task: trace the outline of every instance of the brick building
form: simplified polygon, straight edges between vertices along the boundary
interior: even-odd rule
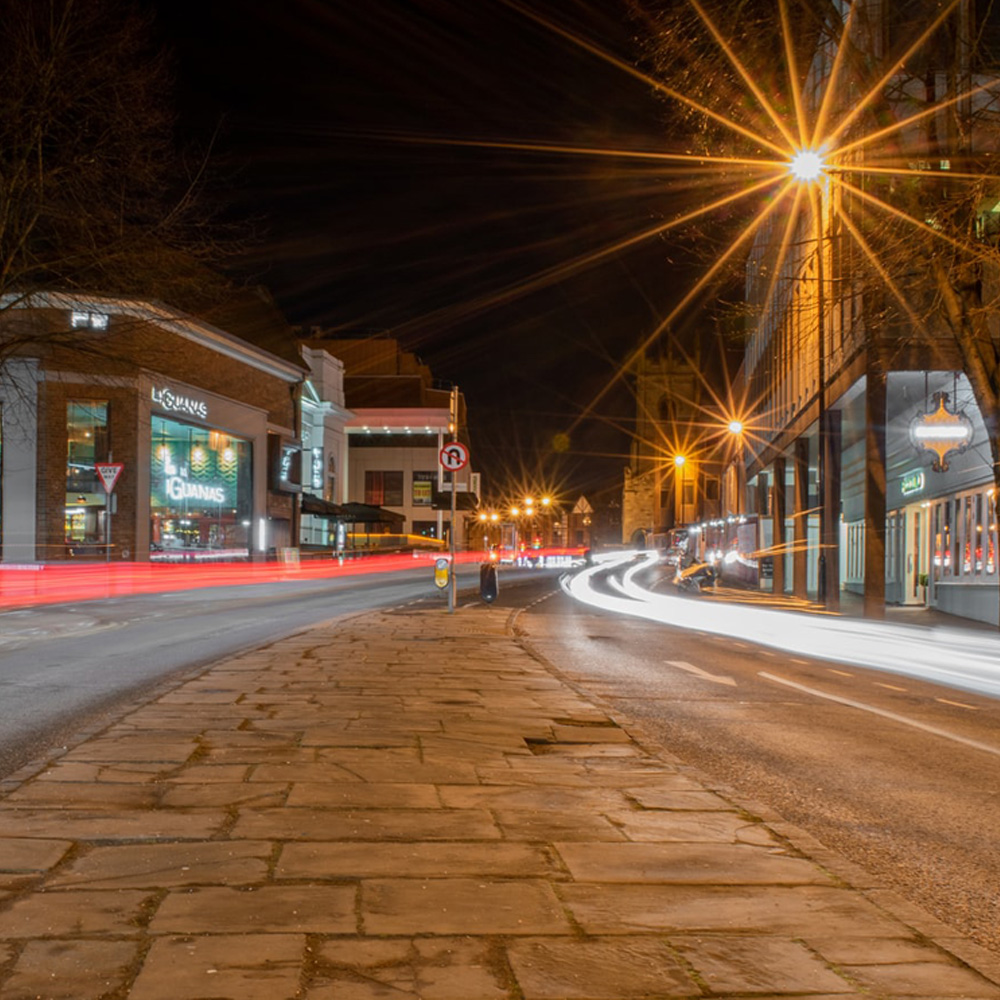
[[[180,561],[258,558],[297,539],[299,482],[298,391],[305,373],[287,326],[266,299],[251,296],[233,302],[225,329],[158,303],[48,294],[23,303],[7,303],[0,315],[0,338],[6,359],[0,372],[0,540],[4,563],[87,558]],[[97,463],[122,464],[110,503],[97,472]]]

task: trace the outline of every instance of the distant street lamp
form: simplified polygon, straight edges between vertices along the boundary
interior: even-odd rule
[[[683,523],[687,523],[685,494],[686,480],[685,475],[687,464],[687,457],[683,454],[676,454],[673,460],[676,470],[680,473],[679,508],[679,520]]]

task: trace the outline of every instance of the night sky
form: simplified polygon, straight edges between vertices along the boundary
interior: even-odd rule
[[[571,494],[621,480],[634,404],[623,385],[603,399],[596,419],[573,423],[637,343],[650,334],[690,277],[675,249],[657,239],[525,296],[509,297],[506,290],[562,263],[660,222],[675,210],[660,167],[636,161],[448,145],[427,140],[544,142],[616,149],[661,149],[667,112],[645,84],[585,53],[497,0],[165,0],[158,15],[163,33],[176,52],[181,137],[203,142],[218,130],[213,161],[230,217],[252,219],[256,242],[241,263],[242,273],[270,288],[291,323],[340,327],[345,336],[389,331],[426,361],[439,379],[458,382],[469,404],[474,463],[498,491],[518,480]],[[642,28],[616,0],[536,0],[533,6],[634,64]],[[554,436],[571,429],[569,450]]]

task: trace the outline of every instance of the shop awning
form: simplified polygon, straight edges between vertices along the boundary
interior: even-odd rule
[[[303,494],[301,501],[302,513],[331,518],[349,524],[384,524],[397,528],[401,526],[405,519],[404,515],[377,506],[360,503],[335,504],[310,494]]]
[[[456,511],[476,511],[479,506],[479,499],[476,494],[466,491],[456,491],[455,502]],[[439,492],[435,490],[432,494],[432,510],[451,511],[451,492]]]
[[[383,523],[397,528],[401,527],[405,519],[405,515],[376,506],[354,502],[339,505],[340,519],[348,523],[361,524],[370,524]]]
[[[332,518],[338,518],[340,515],[340,507],[337,505],[310,494],[303,494],[301,500],[301,509],[302,513]]]

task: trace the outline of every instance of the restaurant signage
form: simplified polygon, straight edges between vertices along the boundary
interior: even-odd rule
[[[948,458],[965,451],[972,442],[973,432],[972,422],[963,411],[954,411],[948,407],[949,393],[938,392],[933,395],[934,410],[918,414],[910,423],[910,440],[920,452],[929,451],[935,456],[932,468],[940,473],[948,470]]]

